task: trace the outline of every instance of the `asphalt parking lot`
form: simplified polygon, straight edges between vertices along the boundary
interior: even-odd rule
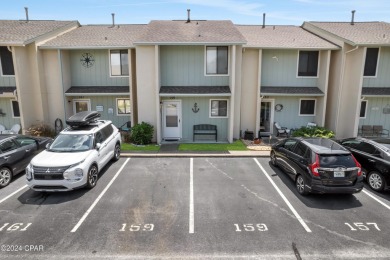
[[[314,259],[357,258],[388,258],[390,254],[390,222],[388,217],[390,209],[390,192],[376,193],[366,188],[361,193],[352,195],[311,195],[303,198],[295,190],[294,183],[277,168],[270,166],[268,158],[121,158],[118,162],[111,164],[102,171],[97,186],[91,190],[82,189],[65,193],[44,193],[31,191],[25,185],[25,177],[21,176],[0,191],[0,258],[20,257],[29,258],[117,258],[194,258],[198,259],[213,258]]]

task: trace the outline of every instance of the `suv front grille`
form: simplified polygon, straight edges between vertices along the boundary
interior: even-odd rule
[[[34,172],[34,179],[39,180],[63,180],[63,174],[68,167],[38,167],[34,166],[33,168]]]

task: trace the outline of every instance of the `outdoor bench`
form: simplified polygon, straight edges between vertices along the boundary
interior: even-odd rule
[[[195,135],[215,135],[215,139],[217,142],[217,127],[216,125],[204,124],[193,125],[193,141],[195,141]]]

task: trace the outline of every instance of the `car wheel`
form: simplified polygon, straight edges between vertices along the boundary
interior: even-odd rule
[[[114,152],[114,156],[112,160],[114,161],[118,161],[120,159],[120,155],[121,151],[120,146],[121,145],[117,144],[115,146]]]
[[[367,181],[370,188],[376,191],[381,191],[384,189],[385,185],[385,181],[383,177],[379,172],[373,171],[368,174]]]
[[[363,168],[361,168],[362,175],[365,180],[367,177],[367,170]]]
[[[272,151],[270,155],[271,160],[271,164],[276,167],[278,166],[277,163],[277,159],[274,151]]]
[[[92,165],[89,170],[88,172],[87,181],[87,188],[91,189],[96,186],[96,185],[98,178],[98,170],[96,166],[97,165]]]
[[[1,188],[6,186],[11,182],[12,178],[12,173],[8,168],[4,167],[0,169],[0,186]]]
[[[305,182],[304,178],[300,175],[298,175],[296,179],[296,187],[299,194],[303,195],[307,195],[309,193],[306,190],[305,186]]]

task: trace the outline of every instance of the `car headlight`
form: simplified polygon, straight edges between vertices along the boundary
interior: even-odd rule
[[[26,174],[26,177],[28,181],[32,180],[33,174],[34,170],[33,172],[33,167],[31,163],[29,164],[28,165],[25,170]]]
[[[66,170],[63,175],[65,177],[63,178],[69,181],[78,181],[82,179],[83,177],[83,169],[75,166],[77,166],[84,162],[84,160],[69,166],[67,170]]]

